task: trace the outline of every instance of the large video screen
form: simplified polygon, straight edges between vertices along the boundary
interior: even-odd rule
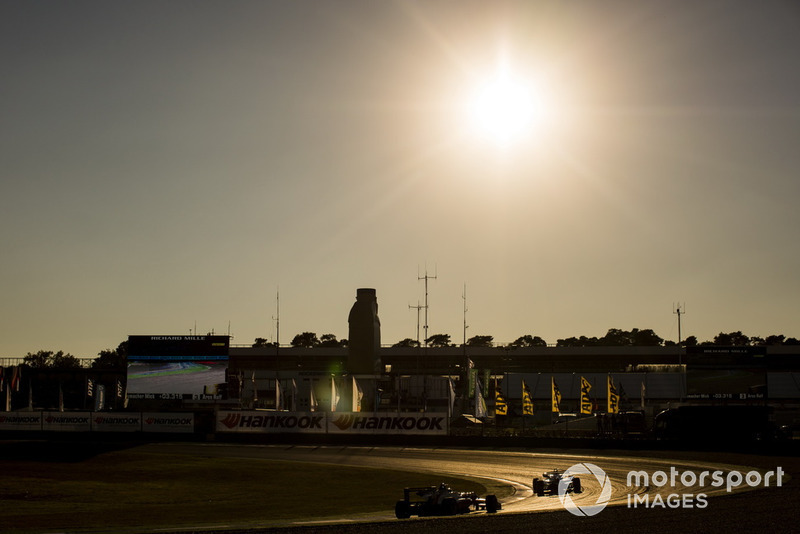
[[[220,395],[216,391],[217,385],[225,382],[225,373],[228,363],[229,336],[129,336],[127,380],[127,394],[130,399],[155,399],[170,400],[177,399],[208,400],[219,399]]]
[[[687,398],[694,400],[728,400],[747,401],[764,399],[766,388],[766,348],[759,346],[755,347],[700,346],[687,348]]]

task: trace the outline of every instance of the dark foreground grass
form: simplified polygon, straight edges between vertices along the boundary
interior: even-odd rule
[[[424,485],[445,481],[460,489],[485,493],[485,488],[478,481],[444,476],[438,477],[401,471],[267,460],[188,456],[152,452],[132,448],[88,454],[68,454],[55,450],[40,460],[28,448],[16,455],[0,450],[0,476],[0,530],[8,532],[76,531],[83,530],[115,532],[208,525],[255,525],[281,520],[310,519],[347,513],[357,514],[380,511],[391,513],[403,486]]]

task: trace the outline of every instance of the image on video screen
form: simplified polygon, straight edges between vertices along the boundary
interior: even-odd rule
[[[228,362],[220,361],[135,361],[128,364],[128,395],[135,395],[141,394],[201,395],[217,384],[225,382],[225,370]]]

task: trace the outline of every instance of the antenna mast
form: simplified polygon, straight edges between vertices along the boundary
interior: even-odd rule
[[[409,309],[416,309],[417,311],[416,335],[416,340],[419,345],[420,339],[420,310],[423,309],[423,306],[419,305],[419,300],[416,306],[408,305]]]
[[[681,315],[686,314],[685,307],[685,303],[681,304],[674,304],[673,314],[676,314],[678,318],[678,345],[681,345],[682,340],[681,333]]]
[[[466,284],[465,282],[463,291],[462,298],[464,302],[463,311],[463,344],[466,348],[466,332],[468,327],[466,317],[467,311],[468,311],[466,295]]]
[[[685,307],[685,303],[681,304],[680,303],[676,304],[673,304],[673,314],[677,314],[678,328],[678,335],[679,357],[679,364],[682,364],[682,350],[681,345],[682,341],[681,328],[681,315],[686,314]]]
[[[426,265],[425,276],[420,277],[418,273],[418,280],[424,280],[425,294],[425,303],[423,308],[425,311],[424,317],[425,321],[424,326],[424,346],[427,347],[428,343],[428,307],[429,309],[428,300],[428,279],[437,279],[436,270],[433,276],[428,275],[427,267]]]

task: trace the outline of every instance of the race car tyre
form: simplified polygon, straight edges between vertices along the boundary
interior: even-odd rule
[[[501,507],[500,503],[495,495],[487,495],[485,500],[486,502],[486,509],[487,513],[496,513]]]
[[[442,503],[442,511],[444,515],[456,515],[458,512],[458,504],[456,500],[452,498],[446,498]]]
[[[574,493],[578,494],[582,492],[581,480],[577,477],[574,477],[572,481],[573,491]]]
[[[544,495],[544,482],[541,480],[537,478],[536,477],[533,481],[533,490],[536,495],[540,497]]]
[[[398,519],[406,519],[411,517],[409,502],[405,501],[397,501],[395,508],[395,514]]]

